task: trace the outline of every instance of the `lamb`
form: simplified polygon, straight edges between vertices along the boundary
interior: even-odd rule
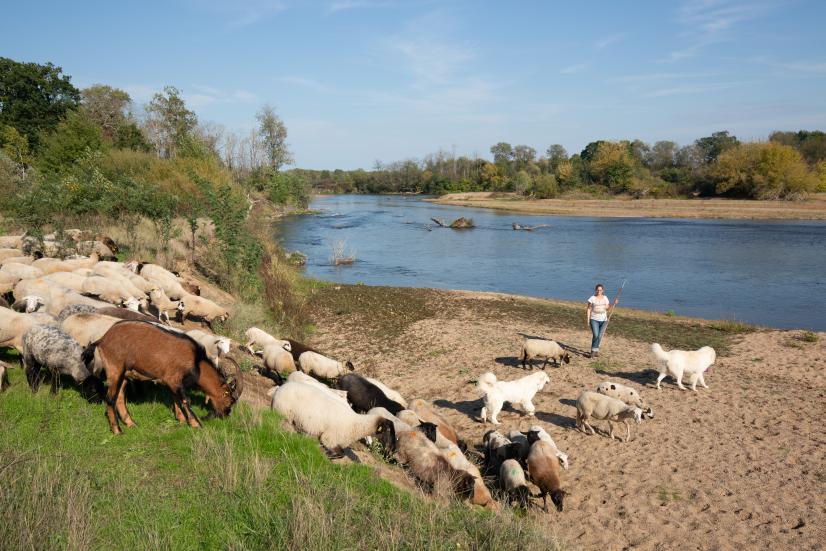
[[[567,493],[561,487],[561,481],[558,460],[551,445],[542,440],[533,440],[535,433],[529,433],[528,437],[531,447],[527,459],[527,466],[529,475],[534,484],[540,489],[540,495],[543,500],[543,511],[548,512],[546,498],[550,493],[552,501],[560,513],[563,509],[563,501]]]
[[[713,348],[706,346],[694,351],[672,350],[666,353],[658,343],[651,344],[652,352],[658,361],[660,374],[657,379],[656,387],[660,390],[660,383],[668,374],[675,379],[679,389],[686,390],[681,381],[684,375],[688,375],[692,390],[696,392],[696,385],[699,380],[701,387],[708,388],[705,382],[703,373],[716,361],[716,353]]]
[[[563,360],[566,364],[570,363],[570,356],[556,341],[532,338],[526,338],[523,342],[520,354],[523,369],[526,369],[526,363],[537,357],[541,357],[545,360],[542,366],[543,371],[547,365],[549,360],[552,358],[557,366],[561,367]]]
[[[52,373],[52,385],[51,390],[53,394],[57,392],[57,385],[60,375],[70,375],[77,383],[82,385],[88,396],[102,395],[102,387],[99,380],[91,375],[82,359],[83,349],[78,342],[65,332],[55,327],[34,325],[22,336],[22,363],[25,370],[28,383],[34,393],[38,390],[41,380],[41,369],[46,369]]]
[[[481,411],[482,423],[486,422],[488,409],[491,413],[491,423],[498,424],[497,416],[505,402],[520,403],[528,415],[533,416],[535,409],[532,400],[535,394],[549,382],[549,376],[544,372],[538,372],[514,381],[498,381],[495,375],[490,371],[480,376],[477,382],[477,387],[485,393],[484,404]]]
[[[207,332],[195,329],[195,330],[186,331],[186,334],[192,338],[202,346],[203,346],[207,353],[207,355],[214,363],[218,364],[221,357],[229,353],[231,342],[229,338],[215,335]]]
[[[627,420],[633,418],[638,425],[641,421],[642,410],[638,407],[628,405],[620,400],[591,391],[583,391],[579,396],[576,403],[577,411],[576,426],[587,433],[586,429],[590,429],[591,434],[595,434],[593,427],[588,422],[591,418],[608,421],[610,430],[609,436],[614,439],[613,422],[623,421],[627,430],[625,441],[630,439],[630,427]]]
[[[619,383],[608,381],[604,381],[598,385],[596,391],[601,394],[621,400],[627,404],[642,408],[645,416],[652,419],[654,416],[652,409],[646,405],[640,395],[635,389]]]
[[[149,291],[149,299],[151,304],[158,311],[158,319],[163,322],[169,323],[169,311],[180,311],[182,307],[180,301],[173,301],[169,299],[161,288],[157,288]]]
[[[253,345],[256,345],[262,349],[271,344],[277,344],[283,348],[284,350],[291,351],[290,343],[284,340],[279,340],[260,329],[256,327],[251,327],[244,333],[248,340],[244,346],[252,356],[256,354]],[[298,357],[293,357],[294,361],[298,361]]]
[[[298,382],[314,386],[328,393],[335,398],[340,400],[349,406],[349,402],[347,400],[347,392],[340,390],[331,388],[325,385],[316,379],[299,371],[293,371],[287,378],[287,382]]]
[[[405,408],[400,404],[388,398],[380,388],[358,374],[350,373],[339,377],[336,383],[337,388],[347,391],[348,399],[356,412],[364,413],[375,407],[382,407],[386,409],[394,415]]]
[[[17,278],[18,280],[22,280],[38,278],[44,275],[42,270],[32,266],[24,264],[10,262],[2,265],[0,268],[0,274],[6,276],[6,279],[13,278]]]
[[[93,313],[78,313],[65,318],[60,324],[60,328],[76,340],[80,346],[85,347],[98,340],[116,323],[123,320],[109,316]]]
[[[299,358],[299,366],[302,371],[325,379],[334,379],[348,371],[353,371],[355,366],[348,360],[346,363],[337,361],[322,355],[315,352],[308,351],[301,354]]]
[[[522,465],[515,459],[509,458],[501,463],[499,470],[499,477],[501,486],[508,496],[508,504],[515,500],[519,502],[521,508],[527,509],[530,504],[529,498],[530,492]]]
[[[182,286],[176,276],[162,267],[154,264],[139,264],[134,266],[136,273],[140,275],[148,281],[155,283],[161,287],[169,298],[173,300],[179,300],[188,294]]]
[[[299,431],[318,438],[325,451],[332,457],[341,456],[343,447],[348,447],[358,440],[373,435],[377,436],[387,453],[391,454],[395,448],[395,434],[393,423],[379,415],[362,415],[354,412],[350,407],[323,390],[304,383],[288,382],[276,390],[272,398],[271,406]]]
[[[384,393],[386,397],[395,402],[399,403],[402,407],[406,409],[408,405],[405,399],[396,391],[388,387],[378,380],[370,377],[365,376],[364,379],[365,379],[380,389]]]
[[[432,492],[437,485],[447,482],[450,486],[452,491],[462,497],[467,497],[472,495],[476,480],[471,474],[465,471],[455,469],[448,461],[434,443],[427,438],[420,430],[412,429],[397,434],[396,455],[398,462],[406,466],[427,490]]]
[[[280,375],[287,375],[296,372],[296,365],[290,352],[282,347],[282,345],[276,343],[265,346],[262,356],[263,356],[264,364],[268,369],[276,371]]]
[[[229,314],[227,310],[208,299],[196,295],[186,294],[180,298],[180,307],[181,319],[185,320],[189,316],[191,316],[202,319],[210,326],[212,321],[217,320],[223,323],[228,318]]]
[[[568,455],[565,453],[559,450],[557,446],[549,434],[539,425],[533,425],[526,434],[528,442],[535,440],[541,440],[549,444],[552,450],[559,461],[560,465],[566,470],[569,468]]]
[[[414,399],[410,405],[410,409],[415,412],[418,417],[421,421],[432,423],[436,425],[439,433],[446,439],[460,447],[460,449],[465,449],[466,445],[464,441],[460,439],[458,433],[442,415],[436,411],[430,403],[422,399]]]

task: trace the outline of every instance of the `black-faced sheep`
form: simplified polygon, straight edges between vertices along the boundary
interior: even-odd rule
[[[432,404],[423,399],[415,399],[410,404],[410,409],[415,412],[421,421],[432,423],[436,425],[440,434],[445,438],[462,449],[466,449],[466,443],[459,437],[458,433],[447,420],[446,418],[436,411]]]
[[[499,469],[499,475],[500,485],[507,495],[509,506],[515,499],[522,509],[527,509],[530,503],[529,499],[530,495],[529,489],[523,468],[517,460],[513,458],[508,458],[503,461]]]

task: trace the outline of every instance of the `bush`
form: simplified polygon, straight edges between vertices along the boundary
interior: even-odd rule
[[[716,189],[717,194],[729,194],[761,199],[793,198],[815,190],[818,186],[818,179],[809,169],[799,152],[791,147],[773,142],[741,144],[722,153],[710,172],[717,182]]]

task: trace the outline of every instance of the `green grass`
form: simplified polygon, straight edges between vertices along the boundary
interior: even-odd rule
[[[150,398],[130,402],[130,411],[139,426],[116,438],[109,432],[102,404],[87,404],[73,388],[62,388],[56,397],[44,390],[32,396],[19,369],[11,372],[12,386],[0,395],[0,541],[4,550],[29,549],[421,549],[554,549],[556,542],[541,534],[537,524],[546,518],[518,518],[507,510],[498,516],[459,504],[425,499],[392,486],[363,465],[333,465],[321,454],[317,441],[280,430],[278,417],[268,411],[256,412],[240,404],[228,419],[207,421],[201,431],[179,426],[165,402],[165,390],[149,391]],[[195,397],[197,413],[205,413]]]
[[[812,343],[818,342],[819,336],[815,333],[811,331],[805,331],[800,338],[803,342]]]

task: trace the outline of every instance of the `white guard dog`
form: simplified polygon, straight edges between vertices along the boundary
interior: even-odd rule
[[[668,375],[672,376],[676,381],[677,386],[682,390],[686,389],[682,383],[683,376],[687,376],[692,390],[696,392],[696,387],[698,380],[703,388],[707,388],[703,374],[716,360],[716,353],[713,348],[706,346],[694,351],[672,350],[666,353],[658,343],[651,344],[652,352],[660,364],[659,369],[660,374],[657,379],[656,386],[660,390],[660,382]]]
[[[498,425],[497,415],[501,410],[505,402],[521,405],[528,415],[533,415],[535,410],[532,400],[534,396],[550,380],[546,372],[537,372],[514,381],[498,381],[494,373],[488,372],[480,376],[477,382],[477,387],[485,394],[484,405],[481,411],[482,422],[487,422],[487,413],[490,409],[491,422]]]

